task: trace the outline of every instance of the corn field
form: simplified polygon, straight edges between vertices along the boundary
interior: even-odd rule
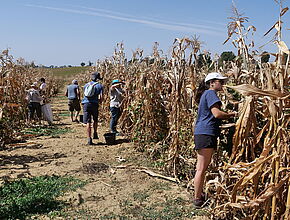
[[[19,131],[24,127],[27,119],[27,100],[25,99],[27,92],[31,84],[35,82],[39,82],[40,77],[45,77],[48,84],[47,93],[48,98],[52,96],[57,93],[60,86],[46,70],[39,68],[35,68],[31,65],[24,61],[23,59],[15,60],[12,55],[10,55],[8,50],[4,50],[0,55],[0,129],[0,149],[4,147],[4,145],[11,142],[15,137],[19,135]]]
[[[143,49],[135,50],[130,60],[125,55],[123,43],[117,44],[113,56],[102,61],[97,61],[96,66],[91,70],[100,72],[103,78],[102,84],[105,86],[104,99],[100,106],[100,119],[108,124],[110,118],[109,111],[109,97],[108,92],[112,79],[122,79],[126,85],[126,95],[123,105],[123,112],[119,122],[122,130],[136,145],[137,150],[145,152],[154,160],[164,165],[164,170],[178,182],[187,185],[188,189],[192,188],[192,183],[196,163],[193,138],[193,130],[197,109],[197,105],[194,100],[198,84],[209,72],[217,71],[230,78],[228,84],[221,95],[224,110],[239,111],[239,117],[227,123],[220,138],[220,144],[208,173],[205,187],[207,195],[212,199],[209,206],[213,219],[290,219],[290,166],[289,137],[290,107],[289,78],[290,72],[289,63],[290,51],[282,39],[283,15],[288,12],[288,7],[282,7],[282,1],[276,1],[280,8],[278,20],[265,35],[269,35],[275,32],[271,42],[277,45],[277,52],[270,54],[275,55],[275,62],[261,63],[261,53],[257,53],[254,47],[254,43],[247,38],[257,30],[254,26],[245,27],[248,18],[242,16],[234,6],[233,14],[228,25],[228,38],[224,43],[232,42],[237,50],[237,57],[232,61],[220,63],[219,58],[215,56],[211,63],[204,62],[203,66],[198,65],[197,61],[201,51],[202,44],[198,37],[184,38],[176,38],[172,46],[171,54],[167,56],[158,47],[158,42],[154,43],[151,56],[143,56]],[[1,54],[0,103],[0,110],[1,130],[11,134],[25,116],[24,89],[33,82],[32,78],[37,78],[45,73],[35,72],[35,69],[14,63],[6,51]],[[82,86],[89,79],[89,74],[76,76]],[[211,54],[203,54],[201,58],[205,58]],[[13,120],[12,125],[9,120]]]
[[[277,45],[277,53],[272,53],[275,57],[275,62],[261,63],[261,53],[257,54],[254,49],[254,42],[249,40],[247,36],[256,32],[255,26],[244,27],[249,18],[243,17],[234,6],[233,14],[228,25],[228,38],[225,42],[232,41],[237,50],[237,57],[233,61],[220,64],[218,56],[209,64],[198,66],[196,62],[201,51],[201,41],[196,37],[189,38],[175,39],[169,59],[159,48],[157,41],[153,46],[151,56],[143,57],[142,49],[137,49],[130,60],[126,59],[123,43],[117,44],[113,57],[96,63],[95,71],[99,71],[104,78],[103,83],[106,89],[105,100],[100,107],[101,118],[108,124],[109,118],[108,110],[109,106],[108,90],[112,79],[119,79],[126,82],[126,97],[123,104],[123,112],[120,120],[121,128],[136,144],[136,148],[147,153],[155,160],[163,164],[165,171],[181,183],[186,183],[190,190],[194,174],[195,164],[195,156],[193,138],[193,130],[197,107],[194,98],[198,84],[210,71],[218,71],[230,78],[227,87],[221,97],[223,101],[225,110],[239,111],[239,117],[234,121],[230,121],[222,133],[220,140],[220,145],[207,177],[206,192],[212,200],[210,207],[213,219],[289,219],[290,211],[290,184],[289,121],[289,76],[290,72],[289,63],[289,50],[281,38],[282,26],[282,17],[288,11],[288,7],[283,8],[279,1],[280,13],[277,21],[274,25],[265,35],[275,32],[272,42]]]

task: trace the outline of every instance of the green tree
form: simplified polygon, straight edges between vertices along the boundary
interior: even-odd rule
[[[205,54],[199,54],[196,61],[197,63],[197,67],[199,68],[203,68],[201,67],[205,66],[209,67],[212,62],[211,57],[209,53]]]
[[[261,63],[265,63],[269,62],[270,56],[270,54],[268,52],[264,51],[261,55]]]
[[[236,56],[235,55],[232,51],[225,51],[224,53],[223,51],[220,57],[220,62],[227,61],[232,61],[234,60]]]
[[[80,65],[83,67],[84,65],[85,67],[85,63],[83,61]]]

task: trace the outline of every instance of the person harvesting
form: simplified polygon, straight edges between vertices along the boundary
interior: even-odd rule
[[[116,79],[112,81],[112,84],[109,91],[110,95],[110,110],[111,114],[110,127],[111,132],[117,134],[115,135],[120,135],[119,131],[118,133],[116,126],[117,128],[118,119],[120,118],[121,114],[121,107],[124,96],[125,91],[122,89],[122,85],[125,84],[117,79]]]
[[[195,149],[197,152],[197,158],[196,171],[194,179],[194,205],[198,208],[202,207],[205,202],[205,199],[203,193],[203,188],[205,176],[208,167],[211,161],[214,151],[217,147],[217,139],[220,134],[220,127],[222,119],[228,119],[237,115],[237,112],[230,112],[226,113],[221,110],[222,105],[221,101],[217,95],[217,92],[221,91],[225,82],[227,78],[223,76],[217,72],[212,72],[207,75],[204,81],[201,82],[197,91],[196,97],[195,99],[198,104],[198,113],[194,131],[194,137]]]

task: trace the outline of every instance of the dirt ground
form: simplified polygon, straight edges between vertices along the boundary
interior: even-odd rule
[[[103,124],[99,125],[99,140],[94,140],[97,145],[91,146],[85,145],[87,140],[85,134],[85,126],[81,123],[72,123],[68,114],[66,97],[59,96],[53,99],[52,105],[53,113],[56,120],[53,125],[58,128],[69,128],[70,132],[58,135],[34,137],[21,144],[10,145],[8,149],[0,152],[0,179],[13,179],[46,175],[72,176],[87,181],[86,185],[74,192],[68,193],[62,198],[71,204],[64,210],[51,213],[44,216],[37,216],[36,219],[208,219],[205,217],[196,217],[203,214],[193,208],[191,193],[184,188],[175,183],[148,175],[137,168],[145,167],[149,170],[160,173],[154,166],[154,162],[149,160],[146,155],[136,151],[132,143],[125,139],[125,137],[117,137],[117,144],[113,145],[106,145],[103,135],[108,130],[108,125]]]

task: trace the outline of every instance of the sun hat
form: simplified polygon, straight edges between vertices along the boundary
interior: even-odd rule
[[[113,85],[117,83],[125,84],[126,83],[117,79],[116,79],[114,80],[113,80],[111,84]]]
[[[73,81],[72,79],[72,84],[78,84],[78,82],[75,78]]]
[[[112,85],[117,84],[115,83],[119,83],[121,82],[117,79],[116,79],[112,81]]]
[[[99,72],[95,72],[91,74],[91,80],[94,81],[99,80],[97,79],[101,80],[102,80],[102,79]]]
[[[212,72],[210,73],[206,76],[206,77],[204,81],[207,82],[210,80],[216,79],[225,80],[229,77],[225,77],[220,74],[222,73],[216,72]]]

